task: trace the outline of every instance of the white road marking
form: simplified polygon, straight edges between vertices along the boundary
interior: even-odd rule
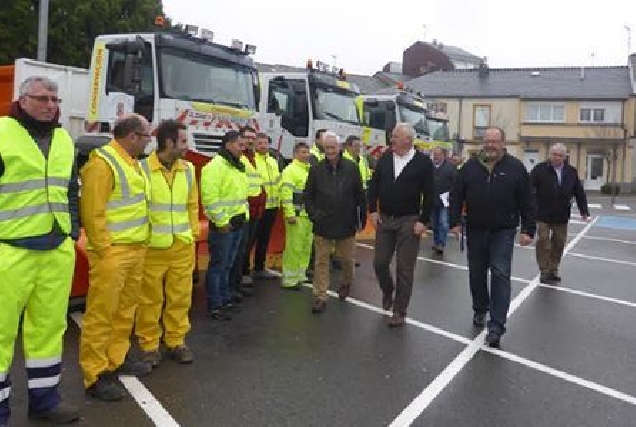
[[[636,241],[632,240],[626,240],[611,238],[596,236],[589,236],[587,235],[583,237],[586,239],[592,240],[603,241],[612,242],[625,244],[636,245]],[[576,235],[576,233],[568,233],[568,235]]]
[[[612,263],[632,266],[636,266],[636,262],[632,262],[623,260],[619,260],[601,257],[589,255],[578,253],[570,253],[570,255],[576,257],[585,259],[594,260]]]
[[[600,295],[586,292],[570,288],[555,285],[539,284],[539,286],[545,288],[577,295],[581,296],[600,300],[630,307],[636,308],[636,303],[628,301]]]
[[[588,207],[592,209],[602,209],[602,208],[601,204],[595,203],[588,203]]]
[[[623,204],[615,204],[614,207],[617,210],[619,210],[628,211],[632,209],[628,206]]]
[[[141,408],[156,426],[165,427],[178,427],[180,426],[161,404],[143,384],[138,378],[129,376],[118,376],[121,382]],[[83,318],[83,313],[75,312],[70,314],[70,316],[81,330]]]
[[[419,394],[394,420],[391,424],[392,427],[405,426],[411,425],[439,394],[455,377],[472,358],[482,347],[482,343],[486,334],[486,330],[484,330]],[[508,313],[510,317],[530,295],[535,288],[539,285],[539,275],[537,275],[528,286],[522,289],[520,293],[511,301]],[[563,256],[566,256],[587,231],[596,223],[598,216],[585,226],[574,239],[564,249]]]

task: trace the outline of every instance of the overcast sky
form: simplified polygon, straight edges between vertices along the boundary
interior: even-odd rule
[[[176,22],[189,23],[215,31],[215,42],[229,44],[233,37],[257,46],[255,60],[266,63],[304,66],[308,58],[332,63],[335,54],[337,66],[352,74],[373,74],[389,61],[401,61],[403,50],[417,40],[436,41],[462,48],[481,57],[486,56],[491,67],[575,66],[584,65],[627,65],[627,32],[625,25],[632,27],[632,53],[636,48],[636,0],[535,0],[522,3],[514,0],[404,0],[375,2],[347,0],[269,0],[263,1],[163,0],[165,13]]]

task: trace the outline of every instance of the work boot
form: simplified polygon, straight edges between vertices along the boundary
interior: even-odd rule
[[[499,348],[500,346],[500,339],[501,335],[494,331],[489,331],[485,338],[485,342],[489,347],[494,348]]]
[[[279,277],[275,274],[267,270],[255,270],[253,274],[253,279],[261,279],[266,280],[275,279]]]
[[[135,360],[131,359],[127,357],[123,364],[118,367],[114,372],[117,375],[129,376],[142,377],[147,375],[152,372],[152,368],[151,364],[145,361]]]
[[[545,284],[552,285],[554,285],[558,282],[554,279],[553,278],[551,273],[541,273],[540,278],[540,283]]]
[[[50,422],[54,424],[70,424],[76,422],[80,419],[80,416],[78,408],[72,405],[62,402],[61,401],[58,405],[46,411],[38,412],[33,412],[29,411],[28,416],[30,418]]]
[[[112,374],[104,374],[99,376],[96,382],[86,389],[86,394],[94,398],[102,401],[111,402],[122,400],[125,397],[126,393],[125,389],[116,382]]]
[[[342,284],[339,289],[338,293],[339,295],[339,299],[344,302],[349,295],[350,293],[350,285],[348,284]]]
[[[388,326],[391,328],[401,327],[404,325],[405,321],[405,316],[401,314],[397,313],[393,313],[392,317],[391,318],[388,323]]]
[[[558,283],[562,282],[561,281],[561,277],[555,272],[550,272],[550,278],[554,281]]]
[[[177,363],[182,364],[191,364],[193,361],[193,354],[191,350],[184,344],[167,350],[167,355],[173,360]]]
[[[319,314],[325,311],[326,307],[326,301],[323,300],[318,298],[315,298],[312,305],[312,313],[317,314]]]
[[[232,317],[227,313],[226,312],[219,309],[209,310],[209,315],[211,319],[220,321],[224,320],[226,321],[231,320]]]
[[[148,363],[150,364],[152,368],[154,368],[158,366],[162,359],[161,351],[157,350],[153,350],[155,351],[146,351],[142,352],[141,359],[143,362]]]

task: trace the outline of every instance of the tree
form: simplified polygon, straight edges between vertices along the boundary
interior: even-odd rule
[[[47,61],[60,64],[77,66],[84,68],[88,67],[95,37],[102,34],[111,34],[142,31],[154,31],[154,18],[164,12],[161,0],[50,0]],[[37,35],[39,11],[39,0],[12,0],[4,2],[0,12],[0,65],[11,64],[19,57],[35,58],[37,51]]]

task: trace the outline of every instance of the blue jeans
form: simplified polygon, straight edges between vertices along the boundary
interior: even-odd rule
[[[445,246],[449,229],[449,225],[448,208],[443,206],[433,208],[432,215],[432,225],[434,236],[434,245],[438,246],[443,247]]]
[[[488,323],[488,330],[501,335],[506,331],[505,326],[511,293],[511,274],[512,258],[516,229],[508,229],[493,231],[467,229],[467,240],[470,289],[475,313],[485,313],[490,311],[490,319]],[[491,274],[490,296],[487,285],[487,273],[489,269]]]
[[[242,228],[225,233],[210,230],[208,237],[208,242],[210,257],[206,278],[206,289],[208,310],[215,310],[230,302],[231,298],[229,290],[229,280],[230,272],[240,246],[242,234]]]

